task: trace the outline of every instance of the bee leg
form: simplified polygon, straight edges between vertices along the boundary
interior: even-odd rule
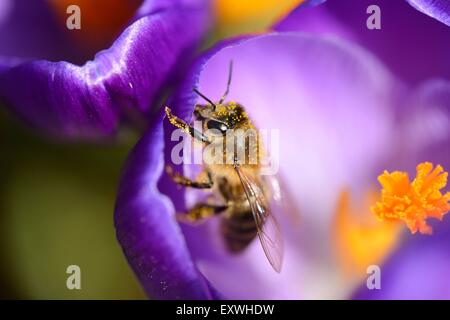
[[[190,126],[185,122],[174,115],[172,113],[170,109],[171,108],[165,107],[165,112],[167,116],[170,123],[174,126],[189,134],[191,137],[201,142],[206,143],[210,143],[209,139],[201,132]]]
[[[207,171],[208,181],[194,181],[188,178],[183,176],[178,173],[173,171],[172,167],[168,165],[167,167],[166,165],[166,171],[167,173],[173,180],[177,184],[198,189],[211,189],[214,184],[211,174],[209,171]]]
[[[178,221],[186,223],[193,223],[200,222],[212,216],[217,215],[224,211],[229,207],[226,205],[216,205],[203,203],[201,204],[197,204],[186,213],[177,213],[176,217]]]

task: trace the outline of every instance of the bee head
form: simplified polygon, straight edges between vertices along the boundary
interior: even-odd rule
[[[242,127],[249,122],[247,114],[242,106],[233,102],[230,102],[225,104],[211,105],[212,104],[204,105],[196,105],[194,112],[194,115],[197,120],[203,121],[204,130],[212,129],[220,131],[223,134],[225,134],[227,130],[231,130]]]
[[[242,105],[232,102],[224,102],[229,92],[232,76],[233,62],[230,61],[228,78],[226,90],[219,101],[215,103],[202,93],[196,88],[192,89],[195,93],[205,100],[209,104],[203,105],[199,104],[195,106],[194,113],[195,119],[198,120],[203,121],[203,130],[218,130],[223,135],[225,135],[227,131],[242,128],[251,127],[251,123]]]

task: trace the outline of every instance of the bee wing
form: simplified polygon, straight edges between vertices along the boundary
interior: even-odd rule
[[[297,229],[300,227],[301,223],[300,211],[297,204],[295,199],[290,192],[282,175],[279,173],[275,175],[263,175],[262,179],[267,187],[269,195],[271,208],[275,209],[280,212],[288,219],[290,227]]]
[[[255,220],[258,232],[258,236],[266,256],[275,271],[280,272],[281,270],[284,251],[282,235],[277,221],[271,211],[270,206],[262,190],[258,185],[258,183],[251,178],[251,176],[246,174],[240,167],[236,167],[236,171],[239,177],[252,211],[253,216]]]

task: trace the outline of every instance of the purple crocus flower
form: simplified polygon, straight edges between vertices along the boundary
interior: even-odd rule
[[[330,232],[336,200],[343,186],[350,186],[356,194],[376,181],[376,177],[382,168],[392,169],[418,163],[424,149],[432,147],[442,151],[448,136],[448,101],[437,98],[448,93],[448,83],[444,81],[428,82],[418,89],[411,88],[396,78],[373,56],[359,47],[335,38],[313,36],[301,33],[278,33],[220,44],[200,59],[185,82],[171,100],[170,106],[175,114],[189,120],[197,97],[191,93],[191,88],[197,86],[209,97],[219,97],[225,85],[228,62],[233,58],[235,70],[230,96],[244,105],[260,128],[280,128],[280,169],[290,193],[294,195],[296,212],[301,214],[301,224],[296,228],[286,228],[286,247],[285,267],[280,276],[272,271],[256,241],[242,256],[230,256],[221,243],[216,221],[210,221],[199,227],[179,226],[172,215],[177,211],[185,211],[192,196],[176,188],[163,173],[164,163],[170,163],[171,143],[169,138],[172,127],[163,125],[158,120],[136,147],[126,165],[116,206],[116,225],[119,240],[127,257],[150,297],[161,298],[212,298],[219,292],[226,298],[305,298],[344,297],[352,292],[335,273],[338,267],[333,260]],[[423,108],[427,108],[425,119],[444,113],[444,132],[430,126],[422,127],[422,133],[430,137],[427,141],[404,149],[399,148],[414,135],[409,122],[405,119],[414,116],[404,111],[415,100],[418,115]],[[424,154],[439,163],[447,163],[447,153],[442,159],[437,154]]]
[[[87,61],[81,66],[71,63],[75,58],[68,53],[67,39],[63,39],[61,45],[58,39],[63,38],[65,25],[56,26],[45,1],[29,1],[20,0],[9,3],[12,14],[7,16],[2,27],[0,42],[2,57],[0,61],[0,97],[11,110],[31,126],[48,134],[60,137],[77,138],[103,138],[113,135],[121,123],[130,122],[146,125],[145,117],[153,112],[154,103],[160,96],[163,86],[168,85],[177,75],[174,71],[182,67],[182,61],[187,61],[208,28],[208,6],[206,1],[199,0],[165,1],[148,0],[143,3],[133,19],[110,48],[98,53],[92,61]],[[26,26],[17,22],[27,21],[30,25]]]

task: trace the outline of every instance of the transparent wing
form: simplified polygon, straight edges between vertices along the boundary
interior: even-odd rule
[[[281,213],[289,222],[289,227],[296,230],[301,227],[301,218],[300,211],[297,204],[295,199],[290,192],[282,175],[280,173],[273,175],[264,175],[261,177],[264,183],[268,190],[267,191],[268,195],[266,195],[270,202],[270,207],[274,210]]]
[[[278,223],[271,211],[269,203],[266,198],[262,189],[259,187],[257,182],[249,175],[240,167],[236,167],[236,171],[239,177],[250,205],[256,224],[261,245],[269,262],[276,272],[281,272],[284,250],[283,245],[283,240]]]

